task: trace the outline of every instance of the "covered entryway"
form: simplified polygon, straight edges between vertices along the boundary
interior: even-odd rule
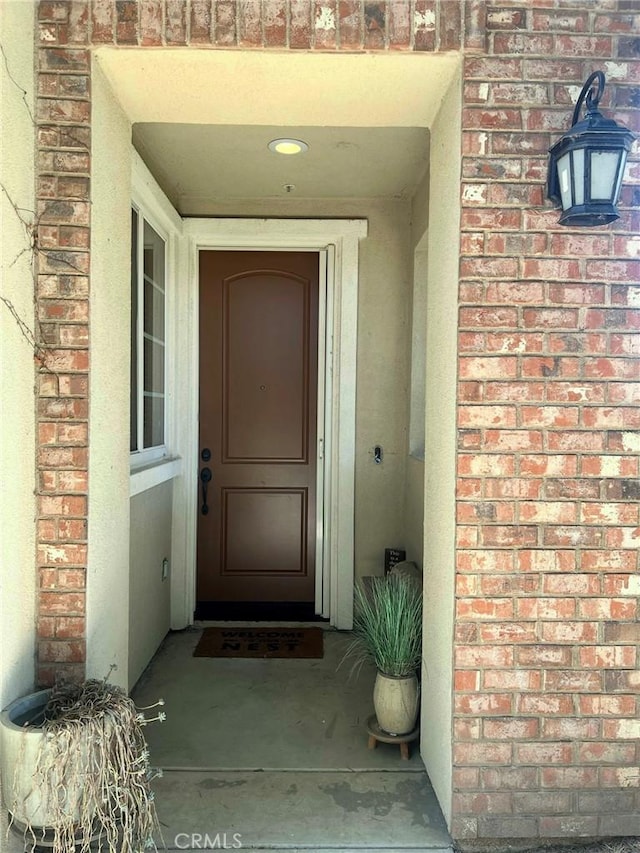
[[[96,133],[93,155],[96,194],[102,201],[91,222],[97,280],[106,283],[92,307],[95,409],[108,399],[112,429],[95,437],[91,453],[114,469],[108,488],[96,480],[91,506],[92,560],[112,562],[108,586],[94,583],[87,603],[88,617],[105,625],[104,653],[91,644],[92,671],[125,661],[123,681],[134,684],[168,628],[183,629],[192,622],[196,601],[197,526],[202,504],[202,449],[198,429],[199,256],[208,251],[311,252],[327,264],[326,357],[317,361],[325,366],[324,393],[325,467],[322,559],[316,559],[314,607],[337,628],[350,628],[354,579],[381,572],[385,547],[406,546],[407,556],[425,567],[425,660],[429,681],[422,708],[429,721],[420,750],[447,818],[451,807],[451,633],[453,624],[455,356],[459,160],[450,153],[459,150],[460,56],[286,56],[225,52],[96,50],[92,86]],[[101,513],[115,476],[129,481],[128,459],[120,459],[120,423],[127,424],[127,395],[109,393],[118,379],[127,387],[128,309],[121,304],[128,282],[128,223],[118,216],[129,209],[131,161],[140,166],[136,201],[166,243],[168,263],[168,400],[167,456],[131,474],[130,505],[117,508],[131,520],[126,560],[113,559],[113,539],[98,536],[110,515]],[[285,128],[310,146],[295,167],[274,159],[267,144]],[[109,634],[109,616],[123,586],[129,591],[129,632]],[[430,288],[426,317],[413,310],[425,293]],[[434,216],[430,198],[454,199]],[[424,454],[425,410],[429,413],[429,454]],[[170,618],[155,619],[170,596]],[[150,74],[155,82],[152,95],[143,95]],[[425,505],[426,487],[439,498]],[[427,251],[425,264],[416,264],[416,253]],[[126,354],[114,370],[113,352]],[[408,435],[418,436],[410,453]]]
[[[240,252],[202,252],[199,259],[199,326],[200,367],[199,414],[200,496],[198,522],[196,618],[281,618],[283,604],[289,617],[312,618],[315,614],[315,572],[317,532],[322,535],[323,506],[316,507],[317,467],[323,463],[318,441],[318,325],[320,289],[320,260],[317,253]]]

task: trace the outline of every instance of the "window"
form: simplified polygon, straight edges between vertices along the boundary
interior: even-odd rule
[[[132,454],[140,454],[140,461],[148,461],[165,455],[166,411],[166,321],[165,317],[166,249],[165,241],[150,224],[138,209],[132,207],[131,294],[131,401],[130,450]]]

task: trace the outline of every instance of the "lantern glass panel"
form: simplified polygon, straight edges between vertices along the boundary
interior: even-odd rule
[[[585,201],[585,150],[581,148],[572,151],[573,161],[574,199],[574,205],[583,205]]]
[[[627,150],[623,150],[619,152],[620,161],[619,164],[616,184],[613,197],[613,203],[616,204],[619,197],[627,160]]]
[[[610,200],[613,196],[621,151],[595,150],[591,152],[591,166],[590,170],[591,182],[591,186],[590,191],[592,200]]]
[[[571,153],[569,152],[558,159],[557,166],[562,205],[563,209],[566,210],[571,207],[573,202],[572,195],[571,157]]]

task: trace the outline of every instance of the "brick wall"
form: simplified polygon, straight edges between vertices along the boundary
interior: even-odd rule
[[[87,27],[88,13],[83,3],[40,3],[36,30],[37,66],[37,164],[36,189],[38,224],[37,281],[37,314],[42,334],[49,347],[45,365],[38,365],[37,392],[38,445],[37,452],[39,517],[37,522],[39,583],[38,598],[38,683],[50,684],[58,672],[83,676],[85,655],[85,592],[87,545],[88,468],[89,303],[90,149],[90,58]]]
[[[633,130],[640,131],[640,0],[531,0],[511,3],[449,0],[315,0],[189,0],[93,0],[38,4],[38,312],[50,351],[49,369],[38,369],[39,467],[39,681],[49,684],[60,669],[83,674],[87,503],[90,172],[90,45],[104,44],[256,49],[465,51],[459,337],[459,434],[453,836],[459,838],[640,834],[640,727],[638,723],[638,546],[640,351],[640,166],[637,155],[622,193],[623,219],[607,228],[563,230],[544,197],[548,146],[568,127],[575,96],[591,70],[602,67],[609,79],[603,107]]]
[[[640,168],[636,161],[622,195],[623,218],[608,228],[568,230],[544,201],[548,147],[568,128],[577,93],[591,71],[601,67],[607,75],[606,112],[632,129],[640,130],[640,3],[532,3],[487,5],[487,55],[467,57],[464,75],[462,215],[459,328],[459,387],[458,536],[455,667],[455,838],[640,834],[640,725],[638,721],[638,595],[640,400],[640,265]]]

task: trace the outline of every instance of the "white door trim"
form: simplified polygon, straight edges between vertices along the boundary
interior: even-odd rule
[[[325,448],[326,440],[330,433],[326,421],[327,409],[325,405],[327,399],[331,399],[331,373],[327,369],[327,344],[332,338],[332,315],[327,312],[329,287],[327,249],[317,254],[319,264],[318,277],[319,296],[318,303],[317,386],[317,412],[316,425],[317,433],[316,466],[315,573],[315,613],[327,618],[331,615],[328,597],[329,583],[329,560],[325,558],[325,538],[328,543],[329,529],[324,509],[326,500],[325,489],[325,469],[326,461]]]
[[[355,425],[358,273],[358,240],[367,236],[367,220],[194,219],[184,219],[184,249],[181,280],[186,284],[181,302],[187,315],[178,331],[177,376],[182,378],[176,389],[178,451],[185,461],[183,476],[174,481],[174,538],[172,584],[172,628],[184,627],[192,622],[195,606],[198,449],[198,252],[202,249],[241,249],[304,250],[327,252],[327,311],[331,312],[334,339],[326,341],[326,375],[331,387],[325,414],[325,534],[323,566],[323,610],[334,627],[347,630],[352,627],[353,611],[354,547]]]

